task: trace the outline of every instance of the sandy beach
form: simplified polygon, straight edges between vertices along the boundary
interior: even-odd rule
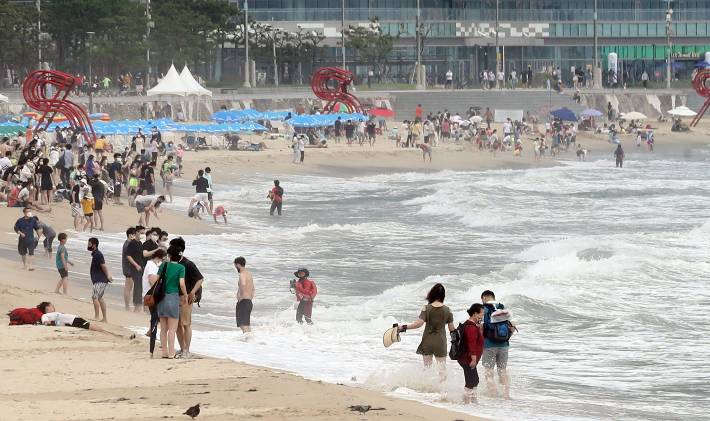
[[[99,324],[115,336],[68,327],[8,326],[6,313],[17,307],[33,307],[42,301],[51,301],[61,311],[89,319],[93,314],[88,273],[89,254],[84,247],[70,250],[70,258],[79,262],[70,273],[70,298],[52,293],[58,279],[53,259],[47,259],[37,250],[35,272],[24,271],[16,250],[17,236],[10,227],[22,215],[19,209],[0,207],[0,216],[6,227],[0,231],[0,261],[5,275],[0,280],[0,311],[1,369],[7,375],[0,398],[2,405],[0,420],[85,420],[108,419],[126,420],[189,419],[181,413],[198,402],[203,409],[198,419],[215,420],[251,419],[274,420],[338,420],[342,419],[439,420],[478,420],[473,417],[359,388],[311,381],[283,372],[233,361],[201,357],[189,360],[150,360],[146,337],[129,340],[134,328],[148,328],[149,316],[124,311],[119,299],[109,299],[109,323]],[[293,151],[285,140],[264,140],[254,135],[253,142],[265,141],[268,149],[261,152],[237,152],[218,150],[184,153],[184,180],[192,180],[198,169],[211,166],[215,183],[231,181],[254,174],[285,174],[342,177],[354,177],[402,172],[477,171],[493,169],[522,169],[562,165],[558,160],[547,158],[534,164],[531,142],[526,139],[522,158],[509,152],[496,154],[479,150],[466,142],[442,142],[434,150],[432,162],[423,162],[420,149],[394,148],[394,141],[380,137],[375,147],[336,145],[321,149],[306,149],[305,165],[292,164]],[[655,123],[656,152],[708,147],[708,123],[704,121],[693,133],[682,134],[670,133],[670,123]],[[154,223],[173,235],[215,232],[210,223],[189,219],[183,213],[165,209]],[[138,222],[138,213],[126,205],[105,205],[105,233],[119,233]],[[604,134],[578,134],[578,142],[591,151],[587,159],[610,158],[614,148]],[[58,231],[74,236],[69,203],[55,204],[50,215],[39,214]],[[630,159],[636,151],[635,136],[619,135]],[[348,406],[360,404],[386,408],[362,414],[348,410]],[[567,152],[560,159],[577,161],[573,152]],[[120,267],[109,267],[113,276],[120,279]],[[123,288],[117,285],[108,287],[116,297]],[[176,193],[187,197],[186,191],[177,189]]]

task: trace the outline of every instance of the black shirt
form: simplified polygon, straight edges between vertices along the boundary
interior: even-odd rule
[[[348,122],[345,126],[346,135],[347,137],[351,137],[353,135],[355,128],[353,124],[349,123]]]
[[[193,186],[196,186],[196,193],[207,193],[207,189],[209,186],[209,181],[203,177],[200,177],[195,180],[192,183]]]
[[[105,189],[102,182],[97,180],[89,183],[92,189],[92,194],[94,197],[95,202],[99,203],[103,203],[105,193]]]
[[[189,294],[195,286],[197,282],[203,279],[203,276],[195,264],[188,259],[183,257],[178,263],[185,267],[185,284],[186,290]]]
[[[80,186],[81,185],[77,184],[72,188],[72,202],[77,204],[80,202],[79,198],[80,190]]]
[[[342,122],[341,124],[341,120],[336,120],[334,124],[335,132],[336,130],[336,135],[340,135],[341,128]]]
[[[376,125],[371,121],[367,126],[367,130],[368,134],[374,136],[376,131]]]
[[[145,265],[145,261],[143,255],[143,244],[139,241],[134,239],[130,243],[126,251],[126,256],[130,256],[134,260],[136,264],[140,265],[142,269]]]
[[[53,173],[53,169],[49,166],[40,166],[37,172],[41,174],[41,182],[42,186],[47,186],[52,184],[51,175]]]
[[[142,245],[142,250],[144,251],[151,252],[154,250],[158,249],[160,247],[151,239],[147,239]]]

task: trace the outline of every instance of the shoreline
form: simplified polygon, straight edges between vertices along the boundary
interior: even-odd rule
[[[202,417],[208,419],[232,419],[236,416],[271,419],[360,419],[371,416],[347,412],[348,405],[368,404],[388,408],[386,415],[392,419],[452,419],[481,420],[452,410],[391,396],[391,393],[369,390],[361,386],[348,386],[311,380],[275,369],[245,364],[225,358],[200,357],[194,360],[167,363],[167,369],[155,369],[162,361],[148,361],[146,341],[130,341],[70,328],[4,327],[0,328],[5,353],[13,356],[2,363],[4,370],[32,381],[0,396],[7,410],[0,420],[50,416],[52,420],[102,418],[107,411],[116,419],[159,419],[165,416],[177,416],[194,403],[204,400]],[[292,152],[282,149],[269,154],[221,151],[186,153],[184,163],[187,174],[194,174],[196,169],[211,164],[216,185],[236,177],[246,178],[271,174],[317,176],[349,178],[408,172],[519,170],[564,165],[564,161],[576,161],[572,152],[560,159],[548,159],[541,165],[532,163],[529,147],[523,158],[514,158],[510,152],[500,155],[494,161],[491,154],[452,142],[433,155],[437,166],[420,163],[421,154],[415,150],[388,148],[347,152],[343,147],[306,152],[307,165],[291,165]],[[37,256],[38,271],[22,271],[15,249],[16,235],[4,229],[0,235],[0,261],[5,260],[6,279],[0,285],[0,322],[7,323],[6,313],[13,308],[31,306],[48,298],[57,303],[60,311],[71,312],[88,319],[92,310],[90,299],[61,297],[48,290],[57,282],[53,261]],[[191,220],[178,210],[166,209],[157,224],[172,234],[211,234],[222,232],[209,221],[205,223]],[[127,337],[130,331],[124,327],[147,326],[147,316],[121,310],[119,294],[119,307],[110,307],[108,324],[100,323],[103,328]],[[105,206],[107,217],[113,218],[97,236],[122,232],[138,218],[135,210],[125,206]],[[656,147],[658,152],[676,152],[708,146],[708,137],[679,135],[683,138]],[[88,267],[84,263],[70,274],[70,291],[74,297],[90,297],[90,288],[76,283],[88,284]],[[579,136],[594,152],[590,157],[610,158],[614,145],[605,141],[605,135]],[[66,200],[47,218],[58,233],[72,224]],[[85,248],[75,242],[70,250],[70,259],[87,259]],[[18,210],[0,208],[0,213],[10,225],[18,216]],[[38,399],[30,386],[48,391],[52,395]],[[249,407],[229,405],[239,398],[248,398]],[[250,171],[234,174],[236,163]],[[190,190],[190,186],[178,187],[175,192],[179,194]],[[53,378],[51,387],[44,389],[46,376]],[[633,140],[627,136],[621,140],[630,147]],[[305,406],[303,400],[317,403],[316,407]],[[113,264],[110,268],[113,276],[120,273]],[[41,351],[46,345],[52,347],[52,353]],[[150,376],[151,371],[157,374],[166,373],[166,377]],[[329,396],[328,402],[321,402],[323,394]],[[175,196],[182,201],[190,196]],[[78,279],[75,272],[85,273]]]

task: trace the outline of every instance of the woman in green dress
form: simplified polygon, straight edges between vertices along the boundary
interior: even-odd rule
[[[159,274],[164,273],[165,291],[165,297],[156,305],[161,327],[160,331],[161,345],[163,353],[162,358],[167,358],[172,359],[175,355],[175,350],[174,346],[180,311],[180,306],[186,305],[185,266],[178,263],[182,257],[182,253],[179,246],[170,246],[167,251],[170,261],[162,264],[159,269]],[[180,290],[182,293],[182,299],[179,295]]]
[[[423,355],[423,360],[426,367],[431,366],[434,358],[440,363],[441,371],[445,370],[446,357],[448,349],[447,345],[446,328],[447,324],[450,332],[455,330],[453,322],[453,315],[450,309],[443,304],[445,297],[445,289],[443,285],[439,283],[432,287],[427,296],[428,305],[424,306],[421,311],[417,322],[411,324],[399,326],[399,332],[405,332],[409,329],[417,329],[424,325],[425,327],[421,342],[416,353]]]

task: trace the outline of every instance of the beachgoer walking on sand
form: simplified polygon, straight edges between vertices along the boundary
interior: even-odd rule
[[[108,271],[103,254],[98,250],[99,242],[97,238],[93,237],[88,240],[87,249],[92,253],[92,259],[90,269],[90,275],[93,286],[92,300],[95,312],[94,321],[107,322],[106,304],[103,298],[107,284],[113,282],[113,280]],[[99,320],[99,309],[104,317]]]
[[[122,247],[122,272],[125,278],[124,291],[124,302],[126,311],[130,311],[131,294],[134,284],[132,272],[132,263],[128,260],[128,256],[127,252],[130,245],[136,234],[135,228],[131,227],[126,230],[126,239]]]
[[[439,365],[441,381],[446,379],[445,369],[447,352],[446,325],[448,325],[449,332],[455,330],[453,322],[453,315],[450,309],[443,304],[445,297],[445,289],[443,285],[439,283],[432,287],[427,295],[428,305],[424,306],[421,311],[417,322],[410,324],[406,324],[398,327],[398,332],[405,332],[409,329],[417,329],[424,325],[425,327],[421,342],[416,352],[423,356],[423,362],[426,367],[430,367],[435,357]]]
[[[621,145],[620,143],[614,153],[614,155],[616,158],[616,167],[619,168],[623,168],[624,151],[623,150]]]
[[[417,144],[417,147],[422,149],[423,153],[423,162],[426,162],[426,157],[428,153],[430,160],[431,163],[432,157],[432,146],[429,145],[424,143],[421,143]]]
[[[486,108],[486,111],[484,115],[484,118],[487,124],[487,129],[490,130],[491,128],[491,126],[490,125],[493,120],[493,117],[491,112],[489,108]]]
[[[296,319],[299,324],[303,324],[303,317],[309,325],[313,324],[311,317],[312,313],[313,301],[317,294],[317,289],[316,284],[308,279],[309,271],[304,268],[299,268],[294,274],[298,279],[295,283],[295,294],[299,303],[296,315]]]
[[[253,307],[254,288],[252,275],[245,269],[246,263],[245,258],[240,256],[235,259],[234,262],[235,268],[239,274],[238,291],[236,310],[236,319],[237,327],[241,328],[242,332],[245,333],[251,332],[250,325],[250,317]]]
[[[500,343],[500,340],[493,341],[492,334],[489,328],[492,324],[491,319],[491,315],[497,310],[505,309],[505,306],[497,302],[494,294],[491,290],[487,290],[482,293],[481,297],[484,308],[483,333],[485,338],[482,359],[489,391],[493,391],[493,396],[498,396],[497,388],[494,383],[494,375],[493,368],[498,367],[499,381],[504,387],[505,397],[510,398],[509,381],[507,370],[509,342],[507,341]],[[516,323],[510,322],[509,329],[514,328]]]
[[[298,164],[299,154],[298,146],[299,144],[299,140],[297,136],[292,137],[292,147],[294,151],[293,164]]]
[[[171,359],[175,358],[175,337],[178,326],[180,311],[180,304],[185,305],[187,302],[187,296],[185,284],[185,267],[177,263],[180,260],[182,253],[179,246],[175,245],[171,245],[168,249],[169,262],[163,263],[159,269],[159,273],[164,273],[165,291],[165,297],[156,305],[161,327],[160,338],[162,350],[162,358]],[[182,292],[182,300],[179,296],[179,292]]]
[[[299,137],[298,148],[300,155],[300,164],[304,164],[305,152],[305,143],[303,139],[303,137]]]
[[[481,359],[484,347],[484,338],[482,332],[482,328],[484,317],[484,308],[482,304],[474,303],[467,311],[469,318],[464,324],[464,338],[462,338],[466,345],[466,352],[458,361],[464,372],[465,383],[464,392],[464,403],[468,404],[477,402],[476,389],[479,383],[479,378],[476,366]]]
[[[69,260],[67,248],[66,249],[67,235],[64,233],[59,233],[58,238],[60,244],[57,250],[56,259],[56,266],[60,275],[60,279],[54,292],[58,294],[61,287],[63,295],[68,295],[68,265],[74,266],[74,263]]]
[[[25,208],[23,217],[17,220],[14,226],[14,231],[19,235],[18,244],[18,251],[21,256],[23,264],[23,269],[28,269],[26,255],[29,255],[29,271],[34,271],[33,262],[34,264],[34,259],[35,241],[34,232],[37,232],[38,236],[41,235],[42,231],[37,221],[33,218],[33,214],[29,208]]]
[[[180,351],[176,355],[176,357],[187,359],[191,358],[190,349],[192,337],[191,318],[194,303],[199,304],[202,294],[202,287],[204,280],[203,276],[195,264],[191,261],[184,257],[185,245],[185,241],[180,237],[173,239],[170,243],[170,247],[176,246],[180,251],[180,257],[177,262],[185,268],[185,292],[187,292],[187,299],[180,308],[177,330],[177,336],[180,347]],[[181,301],[185,295],[181,290]]]
[[[275,209],[280,217],[282,213],[282,198],[284,191],[280,184],[279,180],[274,180],[274,187],[269,193],[267,197],[272,200],[270,211],[270,215],[273,216]]]

